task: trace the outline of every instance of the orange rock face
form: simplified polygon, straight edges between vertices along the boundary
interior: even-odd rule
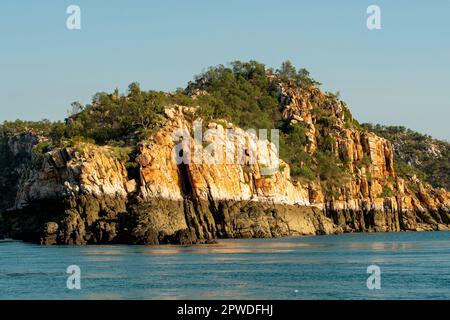
[[[205,156],[201,156],[200,164],[194,161],[195,143],[190,136],[185,140],[182,148],[187,156],[187,163],[173,164],[173,153],[176,144],[173,138],[174,132],[180,129],[192,133],[194,126],[192,121],[194,110],[181,107],[168,109],[168,123],[154,138],[155,143],[143,148],[137,160],[141,166],[143,193],[148,199],[155,197],[163,197],[167,199],[182,199],[187,195],[202,201],[221,201],[226,200],[309,206],[321,209],[338,225],[354,231],[374,230],[379,231],[419,230],[449,224],[449,193],[443,190],[435,190],[419,181],[408,181],[409,187],[405,187],[405,182],[395,174],[393,150],[390,142],[370,132],[360,131],[355,128],[345,126],[345,115],[342,105],[330,105],[333,115],[338,120],[334,130],[328,132],[336,141],[333,149],[336,156],[345,162],[353,177],[341,186],[339,194],[331,198],[325,197],[321,185],[317,183],[303,184],[291,179],[288,165],[281,160],[277,171],[266,176],[262,172],[266,165],[274,162],[270,155],[276,156],[275,150],[269,148],[268,155],[262,156],[258,153],[254,156],[258,161],[252,164],[240,163],[223,163],[223,158],[218,158],[212,161],[205,161]],[[297,91],[284,100],[289,102],[283,112],[284,116],[297,121],[305,121],[310,129],[309,134],[309,152],[314,152],[321,131],[315,128],[312,107],[308,104],[312,96],[304,97]],[[206,126],[211,129],[217,129],[208,142],[226,141],[226,131],[221,124],[211,123]],[[249,134],[227,123],[227,129],[233,129],[243,142],[249,139]],[[224,148],[236,151],[240,147],[232,143],[224,144]],[[315,92],[315,99],[325,99],[320,92]],[[411,186],[417,186],[418,190],[414,192]],[[421,211],[421,215],[409,214]],[[285,90],[281,90],[285,95],[290,94]],[[365,158],[366,164],[361,166]]]
[[[177,164],[174,160],[176,143],[173,138],[174,134],[179,130],[185,130],[192,133],[193,123],[187,120],[183,112],[190,112],[180,107],[167,111],[170,116],[165,127],[156,135],[155,139],[158,143],[150,143],[147,147],[143,147],[137,161],[141,166],[141,173],[143,185],[143,193],[148,198],[160,196],[167,199],[183,199],[183,193],[190,192],[200,200],[213,199],[217,200],[256,201],[286,204],[309,205],[309,200],[307,187],[293,184],[290,179],[289,169],[285,163],[280,163],[273,175],[264,175],[264,169],[277,161],[274,147],[267,142],[269,152],[264,154],[255,149],[253,162],[237,161],[240,145],[232,142],[223,142],[223,149],[231,151],[223,156],[215,158],[211,156],[207,149],[200,146],[199,161],[195,161],[195,143],[192,137],[188,137],[184,149],[186,163]],[[226,131],[221,125],[213,124],[209,126],[217,131],[211,133],[210,140],[226,140]],[[229,128],[239,138],[235,140],[245,141],[250,139],[250,134],[238,128]],[[183,183],[188,183],[190,190],[183,192]],[[233,155],[229,162],[225,159],[228,153]]]
[[[407,181],[397,176],[394,167],[394,154],[391,142],[351,124],[351,115],[343,102],[328,97],[318,90],[287,88],[279,85],[281,111],[284,118],[292,123],[304,122],[308,142],[304,151],[314,155],[325,135],[331,141],[330,150],[344,165],[349,177],[331,195],[318,178],[308,182],[293,179],[288,165],[278,157],[278,150],[271,141],[256,138],[254,133],[245,131],[228,122],[197,124],[194,108],[177,106],[166,109],[166,124],[152,137],[137,147],[137,172],[127,170],[124,161],[116,158],[111,148],[86,144],[71,148],[57,149],[47,153],[41,168],[30,169],[21,182],[14,208],[19,214],[10,218],[11,230],[21,230],[28,236],[33,233],[43,244],[126,243],[138,243],[145,244],[206,242],[215,238],[252,237],[272,237],[294,235],[362,231],[444,230],[450,229],[450,193],[442,189],[438,190],[414,177]],[[320,112],[325,112],[329,122],[326,126],[319,124]],[[211,131],[201,133],[199,142],[196,135],[199,127]]]
[[[320,186],[315,186],[310,194],[310,202],[316,204],[322,200],[330,216],[333,214],[335,223],[351,224],[353,217],[342,219],[347,215],[345,211],[360,212],[377,211],[386,217],[400,215],[400,223],[389,224],[387,219],[377,221],[374,225],[375,229],[386,231],[435,229],[442,224],[450,225],[450,206],[449,197],[450,193],[444,190],[436,190],[416,179],[407,182],[407,188],[404,180],[397,177],[394,168],[394,154],[392,144],[385,139],[378,136],[373,133],[361,130],[349,125],[353,120],[349,112],[344,112],[345,106],[343,102],[327,98],[319,89],[308,90],[279,86],[284,117],[294,123],[303,122],[308,129],[308,139],[309,143],[307,150],[312,153],[317,149],[317,145],[320,135],[326,134],[334,139],[333,153],[345,163],[352,175],[348,182],[342,185],[338,194],[331,199],[325,199],[321,198]],[[313,104],[320,105],[334,121],[332,126],[325,128],[326,132],[322,131],[317,128]],[[421,214],[410,214],[417,211]],[[366,159],[365,164],[360,164]]]
[[[84,145],[83,156],[74,148],[57,149],[48,153],[44,160],[40,171],[32,171],[30,177],[24,182],[19,190],[16,200],[15,208],[21,208],[28,203],[36,200],[53,199],[67,195],[85,193],[100,197],[105,196],[126,198],[128,193],[126,188],[127,182],[127,173],[124,164],[112,157],[108,148],[89,145]]]

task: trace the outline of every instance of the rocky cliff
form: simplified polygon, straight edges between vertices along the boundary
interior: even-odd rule
[[[24,172],[32,161],[32,152],[33,148],[39,141],[39,137],[31,133],[23,133],[21,134],[0,137],[0,192],[2,196],[0,198],[0,212],[13,206],[20,182]]]
[[[341,101],[331,99],[318,89],[308,90],[299,90],[298,88],[284,87],[280,85],[281,106],[284,116],[294,123],[299,122],[305,123],[308,129],[308,141],[307,148],[308,152],[313,152],[318,148],[318,139],[329,136],[331,143],[330,148],[337,158],[341,160],[350,174],[348,178],[333,196],[324,198],[321,188],[313,184],[314,194],[310,200],[313,204],[323,205],[327,216],[333,219],[334,223],[341,226],[346,230],[365,231],[369,230],[380,231],[423,230],[447,230],[450,222],[449,207],[450,193],[443,189],[434,189],[428,184],[422,182],[414,176],[407,181],[397,176],[394,169],[394,153],[392,143],[370,132],[353,125],[353,119],[346,105]],[[318,114],[314,112],[315,105],[320,105],[327,116],[332,121],[326,126],[318,126],[324,114]]]
[[[139,175],[130,178],[123,163],[115,159],[111,149],[82,143],[75,148],[57,149],[47,153],[40,169],[29,170],[28,177],[20,186],[14,206],[3,215],[9,226],[8,235],[15,238],[38,241],[44,244],[129,243],[153,244],[166,243],[188,243],[207,242],[216,238],[251,237],[272,237],[309,234],[327,234],[341,231],[320,209],[310,205],[307,187],[291,182],[288,166],[268,177],[262,175],[263,165],[273,160],[258,155],[258,161],[253,164],[177,163],[173,161],[175,146],[174,133],[181,129],[190,132],[193,122],[186,119],[185,114],[192,115],[194,110],[177,106],[166,110],[167,123],[151,140],[140,145],[136,161],[139,165]],[[229,124],[243,141],[251,139],[248,133]],[[209,127],[218,129],[215,139],[226,133],[221,125],[210,122]]]
[[[362,127],[392,142],[395,155],[395,163],[397,174],[404,174],[408,176],[415,174],[423,181],[430,183],[434,188],[443,188],[450,191],[450,142],[435,139],[428,135],[422,134],[406,128],[402,126],[390,126],[374,125],[366,123]]]
[[[275,92],[282,120],[289,126],[302,125],[307,143],[298,145],[298,151],[312,157],[311,166],[317,166],[316,154],[323,150],[339,164],[340,179],[332,182],[318,172],[308,179],[293,178],[289,164],[278,158],[278,150],[274,142],[256,137],[254,132],[244,130],[228,121],[220,120],[199,122],[198,108],[173,105],[165,109],[162,124],[151,136],[137,144],[131,160],[120,157],[114,147],[79,142],[69,147],[50,148],[41,158],[32,155],[42,139],[30,134],[15,135],[1,138],[3,153],[8,155],[2,163],[3,177],[0,184],[2,195],[2,234],[10,237],[47,244],[87,244],[110,243],[154,244],[177,243],[206,243],[217,238],[270,237],[358,232],[450,230],[450,193],[443,189],[437,189],[413,176],[407,180],[398,176],[394,168],[395,159],[392,143],[357,125],[344,102],[314,88],[300,88],[272,77],[270,85]],[[203,130],[198,141],[196,131]],[[14,176],[6,176],[6,172],[15,172]],[[299,167],[309,166],[302,162]]]

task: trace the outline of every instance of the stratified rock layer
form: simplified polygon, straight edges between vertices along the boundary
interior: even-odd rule
[[[324,197],[323,191],[319,185],[311,185],[310,202],[319,206],[323,204],[327,216],[333,219],[334,223],[340,226],[346,231],[389,231],[412,230],[447,230],[450,223],[450,193],[443,189],[433,189],[429,184],[425,184],[413,177],[410,181],[406,181],[396,176],[394,169],[394,154],[391,142],[370,132],[360,130],[349,124],[353,122],[351,115],[344,103],[335,99],[331,99],[318,89],[304,90],[298,88],[277,84],[284,117],[294,123],[301,122],[309,129],[307,134],[308,140],[307,151],[311,153],[318,149],[317,142],[320,137],[327,136],[333,138],[334,143],[332,149],[337,158],[346,164],[347,168],[352,174],[351,178],[339,188],[339,194],[332,197]],[[321,116],[314,113],[314,106],[321,105],[322,111],[326,111],[333,123],[320,130],[317,125]],[[366,159],[370,160],[363,167],[361,163]]]
[[[31,167],[23,173],[12,208],[3,214],[3,234],[15,238],[49,244],[126,243],[142,244],[189,243],[209,242],[217,238],[238,238],[325,234],[359,231],[448,230],[450,223],[450,194],[444,190],[436,190],[416,179],[407,182],[395,176],[392,146],[390,142],[371,133],[346,126],[345,104],[338,102],[325,104],[336,121],[326,133],[336,141],[332,152],[347,165],[352,176],[333,197],[326,194],[319,181],[305,184],[291,180],[289,166],[281,160],[277,164],[277,151],[273,144],[264,140],[252,145],[253,135],[228,123],[208,123],[207,127],[214,130],[205,143],[197,144],[191,134],[195,129],[195,109],[178,106],[166,109],[166,124],[152,138],[138,146],[138,175],[126,170],[124,161],[116,159],[112,148],[83,144],[70,148],[56,149],[47,153],[39,167]],[[304,122],[308,129],[306,151],[312,153],[318,148],[317,142],[324,130],[316,126],[316,119],[310,101],[325,101],[326,97],[319,91],[304,92],[298,89],[285,88],[279,85],[280,107],[285,118],[294,122]],[[221,141],[219,150],[211,151],[207,144]],[[228,162],[218,156],[220,149],[232,159]],[[365,158],[369,160],[365,166],[359,165]],[[177,155],[186,161],[176,161]],[[234,139],[226,139],[231,132]],[[27,143],[23,149],[31,150]]]

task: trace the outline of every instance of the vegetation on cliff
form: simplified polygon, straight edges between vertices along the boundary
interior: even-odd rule
[[[307,129],[302,122],[292,123],[289,118],[283,117],[280,105],[279,88],[277,84],[281,83],[297,87],[306,92],[316,89],[321,84],[310,77],[309,72],[305,69],[298,70],[288,61],[284,62],[280,68],[275,71],[255,61],[245,62],[235,61],[227,67],[222,65],[211,68],[196,77],[194,81],[189,83],[185,91],[187,95],[195,97],[200,108],[200,114],[207,119],[225,119],[234,123],[243,128],[276,128],[280,130],[280,155],[290,166],[292,176],[306,180],[315,180],[318,175],[328,185],[341,183],[345,174],[342,169],[342,163],[332,153],[326,144],[330,139],[323,138],[323,148],[312,154],[306,152],[307,139],[306,134]],[[336,95],[327,94],[327,99],[315,106],[319,113],[318,122],[327,125],[327,118],[332,116],[324,105],[337,100]]]
[[[434,187],[450,190],[450,145],[448,142],[435,139],[430,136],[419,133],[401,126],[389,126],[375,125],[366,123],[362,124],[363,128],[376,133],[378,135],[385,138],[393,143],[395,155],[395,168],[398,175],[405,177],[415,175],[422,180],[429,183]]]
[[[154,244],[171,243],[200,243],[222,237],[269,237],[306,234],[328,234],[336,232],[420,230],[448,230],[450,226],[450,194],[421,182],[420,177],[438,186],[448,186],[448,145],[403,129],[363,125],[354,120],[346,104],[335,94],[323,92],[306,69],[298,70],[287,61],[276,71],[254,61],[238,62],[212,67],[194,78],[185,88],[172,93],[141,90],[138,83],[132,83],[126,92],[96,93],[90,104],[84,106],[75,101],[66,121],[6,122],[0,126],[0,218],[0,234],[45,244],[128,243]],[[193,120],[201,116],[205,127],[218,129],[216,138],[227,140],[225,128],[235,128],[235,132],[245,143],[253,138],[250,133],[239,129],[280,129],[280,156],[285,161],[274,174],[265,174],[263,169],[272,161],[274,147],[266,155],[260,154],[258,163],[225,165],[221,163],[179,164],[169,161],[174,147],[173,134],[183,130],[194,131]],[[246,160],[257,150],[246,148]],[[230,149],[243,147],[234,140]],[[394,165],[394,151],[400,160]]]
[[[196,77],[185,88],[172,93],[157,91],[142,91],[138,83],[130,84],[126,93],[122,94],[116,89],[111,93],[99,92],[94,95],[91,103],[84,106],[77,102],[73,103],[69,116],[65,121],[51,122],[47,120],[35,122],[5,122],[0,127],[0,136],[5,137],[30,132],[42,138],[33,153],[36,159],[56,147],[80,145],[80,142],[111,146],[117,157],[132,164],[133,147],[151,135],[163,125],[165,106],[176,104],[199,107],[197,113],[206,121],[229,121],[243,128],[280,129],[280,156],[290,165],[292,177],[308,182],[320,180],[324,189],[332,192],[353,176],[346,160],[337,155],[337,142],[333,130],[341,125],[335,109],[343,108],[344,128],[362,132],[366,130],[373,131],[394,143],[397,172],[402,176],[414,174],[435,186],[450,189],[449,166],[449,145],[401,127],[385,127],[369,125],[360,126],[353,118],[345,103],[340,100],[338,94],[322,93],[318,88],[321,84],[313,79],[305,68],[298,70],[287,60],[279,69],[273,70],[255,61],[244,62],[234,61],[227,66],[221,65],[210,68]],[[302,121],[293,121],[292,117],[283,116],[280,98],[280,85],[295,88],[307,98],[311,107],[312,121],[317,131],[317,148],[308,151],[308,126]],[[2,152],[0,162],[2,170],[14,161],[7,152]],[[366,156],[365,161],[359,161],[360,167],[368,167],[371,161]]]

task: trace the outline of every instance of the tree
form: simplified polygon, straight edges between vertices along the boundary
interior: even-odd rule
[[[280,77],[284,80],[295,80],[296,76],[296,70],[294,66],[292,65],[291,61],[287,60],[286,61],[282,63],[281,68],[276,71],[277,75]]]
[[[76,101],[71,103],[71,110],[68,110],[68,116],[70,117],[75,115],[81,112],[84,108],[82,104],[78,101]]]
[[[142,92],[137,96],[133,96],[133,92],[130,88],[130,96],[131,100],[128,107],[131,114],[131,120],[133,125],[140,131],[146,135],[154,129],[159,125],[162,119],[162,114],[164,110],[164,103],[162,95],[157,92],[150,92],[146,93]],[[134,91],[135,95],[138,91]],[[133,89],[136,90],[135,86]]]
[[[301,68],[298,72],[296,76],[296,82],[299,86],[303,88],[307,88],[321,85],[321,83],[315,80],[310,76],[310,72],[304,68]]]
[[[284,81],[293,81],[302,88],[307,89],[315,86],[319,86],[322,84],[315,80],[310,76],[310,72],[306,69],[302,68],[297,71],[296,69],[288,59],[287,61],[283,62],[280,69],[277,69],[276,74]]]
[[[141,92],[140,85],[138,82],[132,82],[128,87],[129,94],[134,97],[138,96],[140,93]]]

